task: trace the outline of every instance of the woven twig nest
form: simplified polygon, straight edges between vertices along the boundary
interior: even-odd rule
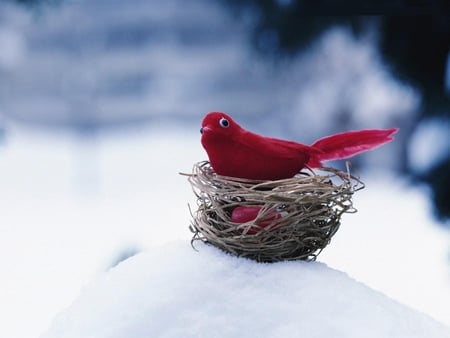
[[[331,238],[339,228],[342,214],[356,212],[352,203],[352,196],[354,192],[364,187],[363,183],[348,173],[330,168],[322,168],[319,174],[310,170],[302,172],[292,178],[273,181],[257,181],[220,176],[216,174],[208,162],[201,162],[194,165],[192,174],[189,174],[189,181],[197,198],[197,210],[192,212],[191,231],[193,232],[192,245],[197,241],[202,241],[213,245],[234,255],[245,257],[262,262],[272,262],[284,260],[314,260],[324,247],[329,244]],[[255,219],[241,223],[231,222],[231,215],[236,207],[258,208],[259,212]]]

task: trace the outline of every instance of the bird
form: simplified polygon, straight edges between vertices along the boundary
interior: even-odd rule
[[[340,159],[345,159],[380,146],[393,140],[393,135],[399,130],[398,128],[353,130],[331,135],[321,138],[310,145],[287,140],[259,135],[243,128],[230,116],[223,112],[211,112],[206,114],[202,121],[200,130],[201,134],[201,143],[207,154],[211,165],[215,173],[219,175],[235,178],[254,180],[278,180],[291,178],[300,172],[304,167],[315,168],[323,168],[323,162]]]

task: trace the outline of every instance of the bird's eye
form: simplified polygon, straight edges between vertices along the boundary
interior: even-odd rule
[[[200,133],[203,134],[203,127],[200,128]]]
[[[229,126],[230,125],[228,120],[224,118],[221,118],[219,121],[220,126],[224,128],[228,128]]]

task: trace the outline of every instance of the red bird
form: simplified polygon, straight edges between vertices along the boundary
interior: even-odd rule
[[[291,178],[306,166],[319,169],[324,161],[349,158],[355,155],[377,147],[392,140],[392,135],[397,132],[399,128],[349,131],[321,138],[310,146],[290,141],[262,136],[251,132],[241,127],[227,114],[220,112],[210,112],[203,118],[201,130],[201,142],[207,153],[211,164],[215,172],[220,175],[232,177],[259,180],[273,180]]]

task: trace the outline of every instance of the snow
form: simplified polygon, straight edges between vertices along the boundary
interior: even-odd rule
[[[218,250],[201,244],[197,245],[198,252],[194,251],[187,242],[175,242],[148,251],[127,260],[85,288],[79,298],[67,309],[57,317],[43,338],[76,338],[167,337],[292,337],[305,336],[317,338],[340,337],[352,338],[369,337],[413,338],[418,337],[441,338],[450,337],[450,330],[427,316],[414,311],[351,279],[345,273],[332,269],[321,263],[289,262],[270,264],[261,264],[228,255]]]
[[[353,198],[354,204],[358,211],[355,215],[346,215],[338,232],[333,238],[331,243],[318,258],[333,267],[348,272],[353,277],[397,300],[405,304],[433,315],[437,319],[450,326],[450,269],[449,264],[450,234],[448,230],[431,220],[432,211],[427,188],[410,186],[406,180],[392,176],[381,177],[365,172],[362,176],[367,188],[359,192]]]
[[[448,119],[440,118],[430,118],[422,121],[417,127],[408,146],[410,166],[412,170],[419,174],[425,173],[444,160],[450,153],[450,123]]]
[[[18,338],[35,337],[49,325],[52,317],[74,299],[82,286],[113,264],[121,253],[164,242],[168,239],[182,239],[189,240],[187,204],[192,195],[184,177],[177,175],[181,171],[190,172],[193,158],[201,159],[203,155],[198,143],[198,128],[194,129],[193,135],[180,142],[179,135],[186,134],[185,128],[162,128],[155,125],[156,130],[132,131],[121,136],[106,136],[88,141],[64,134],[53,134],[13,128],[8,129],[7,144],[0,147],[0,254],[2,265],[2,277],[0,281],[0,318],[5,318],[0,326],[0,337]],[[164,222],[168,214],[171,219],[171,223]]]
[[[190,172],[193,162],[207,158],[199,143],[198,126],[178,127],[170,123],[139,130],[131,130],[118,135],[101,134],[87,140],[74,135],[43,132],[12,125],[8,128],[7,143],[0,147],[0,256],[2,260],[2,277],[0,281],[0,317],[5,319],[0,326],[0,337],[19,338],[36,337],[50,326],[53,318],[76,299],[88,283],[94,280],[107,278],[104,272],[122,256],[137,250],[151,256],[154,249],[176,239],[189,246],[191,235],[188,229],[190,217],[187,204],[195,205],[194,197],[185,177],[179,176],[178,172]],[[358,213],[344,216],[342,225],[330,244],[319,257],[319,261],[347,273],[352,277],[398,301],[449,325],[448,306],[450,302],[450,277],[448,261],[450,235],[432,219],[426,190],[410,186],[404,179],[365,172],[360,174],[368,187],[355,195],[354,200]],[[372,205],[379,205],[380,201],[386,202],[382,209],[374,210]],[[159,263],[147,270],[165,269]],[[130,277],[130,283],[137,283]]]
[[[336,27],[325,32],[302,57],[298,59],[296,76],[301,82],[305,78],[312,79],[307,86],[294,96],[296,105],[291,109],[299,112],[297,119],[308,119],[308,126],[313,126],[313,130],[326,133],[326,128],[331,128],[327,124],[336,124],[336,118],[324,121],[323,117],[329,115],[332,110],[334,115],[348,114],[342,118],[350,119],[355,127],[364,128],[371,126],[384,126],[380,123],[390,123],[395,119],[403,119],[413,115],[420,102],[420,97],[417,91],[397,81],[388,71],[382,60],[370,35],[364,38],[357,39],[350,34],[348,30],[341,27]],[[318,106],[317,96],[322,98]]]

